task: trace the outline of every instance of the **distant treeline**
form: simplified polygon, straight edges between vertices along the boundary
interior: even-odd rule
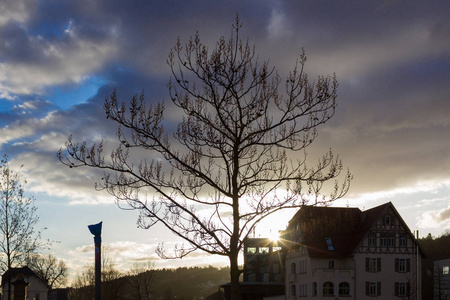
[[[102,281],[102,300],[150,299],[161,300],[187,300],[202,299],[217,292],[220,286],[230,281],[229,276],[230,272],[229,267],[219,268],[211,266],[207,267],[185,267],[174,269],[152,269],[136,275],[128,275],[108,281]],[[77,300],[92,299],[94,292],[94,286],[88,285],[70,289],[69,296],[70,300]],[[135,287],[140,286],[140,288]]]
[[[196,299],[210,295],[218,291],[220,286],[230,281],[230,267],[218,268],[210,266],[201,268],[199,267],[188,268],[168,269],[156,270],[155,275],[155,286],[154,295],[158,299],[166,300],[179,299],[181,300]]]
[[[444,234],[438,237],[434,237],[429,233],[427,237],[419,239],[420,244],[425,253],[426,256],[434,261],[435,260],[439,260],[446,259],[450,258],[450,231],[446,231]]]

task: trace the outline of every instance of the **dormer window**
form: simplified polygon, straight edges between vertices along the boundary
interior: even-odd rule
[[[329,251],[334,251],[335,249],[332,243],[332,242],[331,238],[327,237],[324,239],[326,240],[327,248]]]

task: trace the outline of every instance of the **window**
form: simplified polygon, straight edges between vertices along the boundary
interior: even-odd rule
[[[273,272],[275,273],[279,273],[279,264],[278,263],[274,263],[273,266]]]
[[[373,272],[377,272],[381,271],[381,258],[366,258],[366,271]]]
[[[334,287],[333,283],[328,281],[323,284],[323,295],[334,295]]]
[[[295,263],[291,263],[291,274],[295,274],[296,272],[296,264]]]
[[[388,237],[388,247],[390,248],[395,247],[395,236],[391,235],[389,236]]]
[[[371,296],[376,296],[381,295],[381,282],[366,282],[366,295]]]
[[[409,296],[410,292],[410,290],[409,283],[401,282],[396,282],[395,285],[395,295],[401,297]]]
[[[376,236],[374,235],[369,235],[368,239],[368,243],[369,247],[376,247]]]
[[[290,288],[290,295],[292,296],[296,296],[296,288],[295,284],[292,284]]]
[[[260,247],[259,249],[259,253],[267,253],[268,255],[270,248],[268,247]]]
[[[384,220],[384,224],[388,226],[391,225],[392,219],[391,221],[391,216],[389,215],[385,215]]]
[[[307,271],[307,266],[306,268],[307,262],[306,260],[301,260],[299,263],[299,273],[306,273]]]
[[[335,264],[334,260],[330,260],[328,263],[328,269],[334,269],[335,268]]]
[[[377,263],[377,259],[373,258],[372,257],[369,261],[369,271],[375,272],[373,271],[378,271]]]
[[[332,238],[326,237],[325,238],[327,246],[327,248],[329,251],[333,251],[335,250],[331,239]]]
[[[442,269],[442,274],[444,275],[448,275],[449,273],[449,268],[450,270],[449,266],[443,266]]]
[[[36,300],[40,300],[40,294],[38,293],[36,293],[33,299]]]
[[[300,284],[299,287],[299,297],[306,297],[307,295],[307,284]]]
[[[256,249],[257,251],[256,247],[247,247],[247,253],[256,253]]]
[[[312,287],[312,294],[313,296],[317,296],[318,294],[318,287],[317,282],[313,282]]]
[[[398,272],[410,272],[410,259],[396,258],[395,261],[395,271]]]
[[[405,259],[397,259],[397,272],[406,272],[406,263]]]
[[[383,247],[387,247],[387,236],[383,235],[380,237],[380,246]]]
[[[339,282],[339,296],[349,296],[350,294],[350,287],[349,283],[345,282],[341,282],[340,284]]]
[[[404,248],[408,245],[407,244],[406,236],[400,236],[399,239],[399,247]]]

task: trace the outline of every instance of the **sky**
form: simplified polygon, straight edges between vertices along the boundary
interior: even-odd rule
[[[241,34],[255,46],[260,59],[269,60],[283,79],[293,67],[303,47],[307,56],[306,70],[311,77],[336,74],[339,83],[336,115],[319,130],[319,136],[308,152],[321,153],[331,148],[354,176],[349,193],[333,205],[357,207],[363,210],[391,201],[412,230],[419,230],[421,237],[430,234],[438,236],[450,229],[450,38],[450,1],[344,1],[268,0],[208,1],[34,0],[2,0],[0,4],[0,153],[9,155],[10,165],[25,175],[27,195],[34,196],[40,218],[39,227],[47,227],[42,236],[55,241],[51,253],[66,262],[73,277],[87,264],[93,263],[93,238],[86,226],[103,221],[103,252],[113,258],[119,269],[126,271],[131,263],[151,261],[157,268],[200,265],[226,265],[228,261],[197,252],[180,260],[160,260],[155,253],[156,246],[163,241],[168,248],[178,240],[160,225],[147,230],[137,228],[138,211],[119,210],[111,196],[95,190],[94,184],[103,174],[93,169],[69,169],[58,161],[56,154],[71,133],[76,141],[94,141],[102,139],[109,145],[115,143],[117,126],[105,117],[103,101],[117,87],[119,98],[125,101],[144,90],[149,102],[169,100],[167,85],[171,72],[165,60],[179,36],[183,42],[198,31],[203,42],[213,47],[220,36],[228,36],[237,13],[243,24]],[[292,211],[275,216],[257,231],[258,235],[285,228]]]

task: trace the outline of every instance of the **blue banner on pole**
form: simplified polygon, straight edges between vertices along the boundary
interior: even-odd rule
[[[94,236],[94,242],[96,243],[100,243],[101,241],[101,240],[102,222],[101,222],[97,224],[89,225],[88,227],[90,231]]]

